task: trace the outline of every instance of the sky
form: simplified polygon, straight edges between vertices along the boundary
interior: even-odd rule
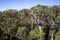
[[[39,4],[50,6],[55,5],[60,5],[60,0],[0,0],[0,11],[2,11],[8,9],[15,9],[20,10],[25,8],[29,8],[28,9]]]

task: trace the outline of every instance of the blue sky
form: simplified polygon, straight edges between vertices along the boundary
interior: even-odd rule
[[[60,5],[60,0],[0,0],[0,11],[8,9],[18,9],[19,10],[25,8],[30,8],[38,4],[46,5],[50,6],[55,5]]]

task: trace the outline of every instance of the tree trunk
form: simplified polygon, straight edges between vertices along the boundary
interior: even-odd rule
[[[53,31],[51,35],[51,40],[53,40]]]
[[[33,29],[33,18],[31,16],[31,29]]]

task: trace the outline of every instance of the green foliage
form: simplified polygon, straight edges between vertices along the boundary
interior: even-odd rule
[[[60,30],[60,6],[57,5],[49,7],[50,6],[38,5],[29,9],[23,9],[18,11],[13,9],[9,9],[1,12],[0,10],[0,40],[50,40],[52,37],[51,36],[53,32],[54,34],[53,35],[53,40],[55,36],[55,40],[60,40],[60,32],[57,31]],[[41,26],[41,30],[40,31],[38,26]],[[57,32],[57,33],[56,34],[56,32]]]
[[[60,31],[58,32],[57,32],[55,36],[55,40],[60,40]]]
[[[25,27],[19,27],[17,31],[16,37],[21,40],[26,40],[25,37],[26,39],[27,32],[27,28]]]
[[[41,40],[39,39],[43,40],[44,31],[43,33],[43,31],[39,31],[36,29],[32,29],[34,30],[31,30],[28,37],[30,38],[27,40],[34,40],[32,39],[37,40]]]

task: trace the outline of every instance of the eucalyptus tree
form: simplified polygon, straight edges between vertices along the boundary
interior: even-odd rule
[[[38,7],[33,7],[31,8],[32,12],[31,13],[34,17],[33,21],[34,20],[35,20],[34,23],[36,20],[36,27],[39,33],[40,31],[40,34],[42,30],[41,26],[42,27],[40,23],[41,23],[40,14],[41,16],[40,12],[41,14],[41,9],[40,11]],[[42,35],[41,38],[43,38]],[[32,25],[33,25],[33,24],[32,23]],[[43,33],[43,35],[44,35],[44,34]]]

